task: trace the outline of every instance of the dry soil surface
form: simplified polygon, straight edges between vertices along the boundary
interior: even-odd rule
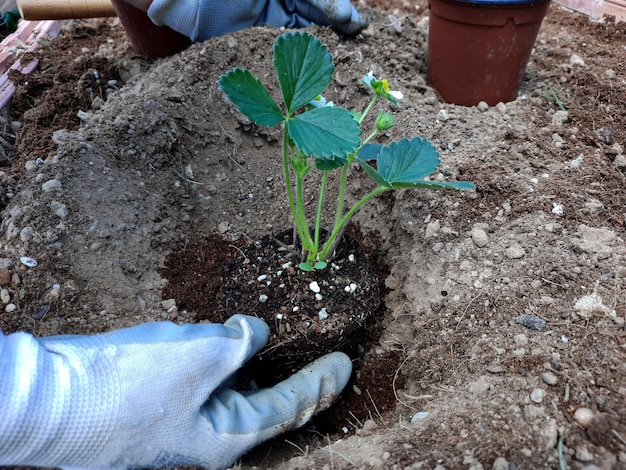
[[[419,136],[430,139],[439,149],[442,163],[435,179],[474,181],[476,192],[397,191],[379,198],[355,217],[365,237],[376,241],[376,257],[389,267],[376,341],[365,354],[390,360],[391,372],[368,381],[357,375],[348,393],[364,397],[362,411],[340,402],[344,420],[335,431],[321,431],[312,424],[290,438],[304,453],[280,438],[261,446],[238,464],[244,468],[497,468],[626,468],[626,154],[626,23],[596,22],[552,5],[540,32],[517,100],[491,107],[464,107],[443,103],[425,81],[428,14],[422,3],[361,3],[372,19],[372,25],[355,39],[341,38],[328,29],[311,29],[328,47],[336,65],[335,83],[326,97],[347,108],[363,108],[370,96],[358,80],[370,70],[405,94],[398,106],[380,105],[394,112],[398,123],[380,141]],[[2,227],[0,265],[0,327],[7,333],[21,329],[39,336],[66,333],[90,334],[155,320],[198,321],[198,312],[178,308],[176,299],[163,298],[165,257],[213,234],[253,239],[282,229],[290,223],[282,186],[279,133],[249,126],[218,90],[217,78],[232,67],[248,67],[264,81],[273,80],[272,45],[280,30],[257,28],[210,40],[164,60],[146,60],[132,53],[116,20],[76,22],[39,51],[40,71],[28,77],[13,76],[19,90],[4,117],[4,165],[1,177]],[[370,182],[362,171],[351,173],[350,200],[365,192]],[[370,390],[383,389],[393,401],[384,407]],[[38,261],[34,268],[20,262],[22,256]]]

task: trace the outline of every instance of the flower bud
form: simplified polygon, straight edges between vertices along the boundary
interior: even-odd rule
[[[394,120],[393,115],[387,112],[379,112],[376,119],[376,127],[378,131],[386,131],[394,126]]]

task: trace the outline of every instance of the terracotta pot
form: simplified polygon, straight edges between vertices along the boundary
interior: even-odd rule
[[[428,82],[439,94],[444,101],[456,104],[471,106],[483,101],[491,105],[514,100],[517,96],[522,78],[543,19],[547,12],[550,0],[429,0],[430,14],[428,48]]]
[[[125,30],[129,40],[132,46],[138,54],[151,57],[166,57],[175,54],[188,47],[191,43],[190,39],[166,26],[158,26],[153,23],[144,11],[138,9],[122,0],[112,0],[112,4]]]

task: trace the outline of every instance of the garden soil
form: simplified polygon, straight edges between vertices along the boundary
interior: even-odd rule
[[[238,468],[319,469],[381,468],[398,469],[626,468],[626,65],[626,23],[594,20],[552,5],[540,31],[516,101],[493,106],[464,107],[442,102],[426,82],[428,13],[424,3],[361,2],[360,7],[373,22],[358,38],[341,38],[328,29],[310,29],[327,46],[336,66],[335,80],[325,97],[348,109],[363,109],[372,96],[359,80],[370,70],[405,95],[396,107],[383,103],[377,108],[394,112],[397,125],[379,138],[382,143],[416,135],[430,139],[440,152],[441,164],[433,179],[474,181],[476,192],[399,190],[381,195],[354,217],[381,280],[380,302],[355,360],[355,376],[336,405],[302,429],[259,446],[237,464]],[[134,55],[116,19],[71,22],[56,40],[41,41],[39,71],[27,76],[12,73],[18,91],[3,113],[1,185],[0,326],[7,333],[23,329],[36,335],[91,334],[152,321],[199,322],[217,301],[214,294],[191,306],[172,289],[168,261],[218,238],[236,255],[242,245],[290,227],[281,170],[279,129],[260,129],[245,121],[218,89],[217,78],[233,67],[247,67],[276,93],[271,47],[281,30],[257,27],[200,43],[172,57],[155,61]],[[349,176],[350,203],[372,186],[364,172],[355,169]],[[190,273],[197,275],[211,253],[200,250],[187,258]]]

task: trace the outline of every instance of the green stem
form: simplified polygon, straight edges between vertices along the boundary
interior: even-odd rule
[[[309,261],[316,261],[319,246],[320,230],[322,210],[323,206],[323,202],[325,194],[327,182],[328,171],[323,171],[317,209],[315,223],[314,246],[314,250],[312,250],[309,257]]]
[[[370,102],[366,108],[363,112],[359,120],[358,119],[359,127],[374,106],[378,99],[378,95],[375,95]]]
[[[291,148],[288,133],[288,124],[286,121],[284,125],[283,144],[283,165],[285,182],[290,209],[292,214],[297,232],[303,246],[307,241],[306,235],[308,235],[308,230],[303,230],[302,223],[299,214],[298,207],[301,203],[300,199],[296,202],[294,197],[290,173],[290,150]]]
[[[359,148],[361,148],[366,144],[378,134],[378,130],[376,128],[361,144]]]
[[[336,209],[334,225],[332,226],[337,226],[343,214],[343,210],[345,195],[345,185],[346,187],[348,165],[344,165],[342,168],[339,188],[338,195],[337,209]]]
[[[296,174],[297,210],[298,224],[300,232],[302,247],[305,252],[310,252],[314,246],[309,230],[304,204],[304,177],[307,172],[303,174]]]
[[[356,203],[341,219],[339,223],[335,223],[331,234],[326,241],[319,254],[319,261],[326,261],[329,256],[334,250],[337,242],[338,235],[342,232],[344,227],[351,218],[360,208],[365,203],[377,195],[390,188],[379,186],[369,193]]]

